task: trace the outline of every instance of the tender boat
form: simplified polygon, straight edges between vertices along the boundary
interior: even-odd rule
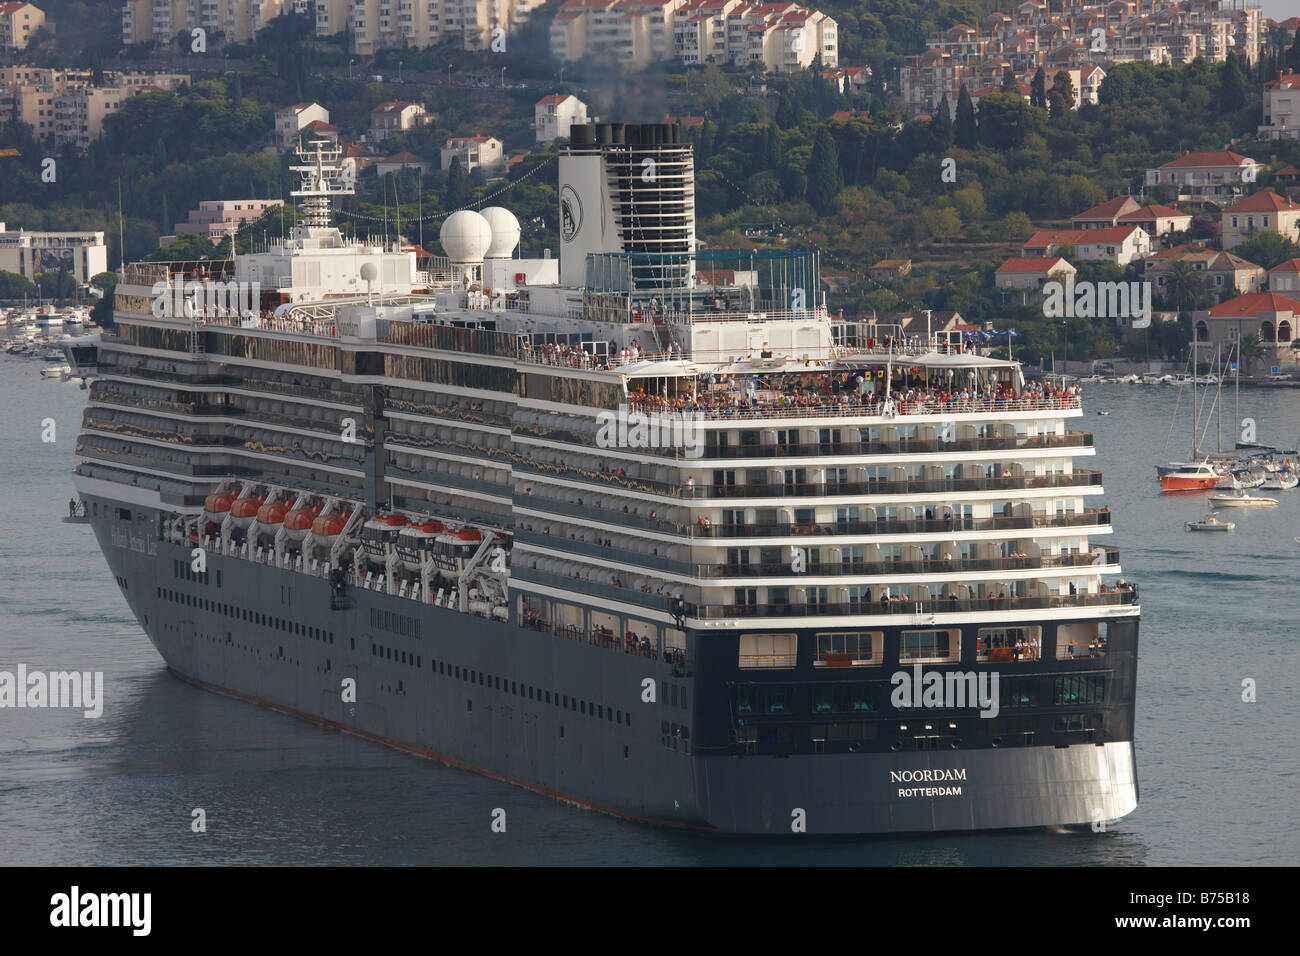
[[[1202,463],[1184,467],[1160,476],[1160,481],[1163,491],[1189,491],[1213,489],[1219,481],[1219,476],[1209,463]]]
[[[397,541],[397,550],[404,569],[414,572],[419,572],[436,551],[438,536],[447,533],[442,523],[429,519],[424,519],[412,523],[400,530]]]
[[[408,516],[401,514],[387,514],[377,516],[369,520],[363,525],[361,537],[367,559],[371,564],[383,568],[386,564],[388,558],[395,550],[401,530],[409,523]]]
[[[1189,521],[1184,524],[1187,531],[1205,531],[1232,532],[1235,528],[1235,523],[1227,521],[1220,521],[1214,512],[1196,521]]]
[[[1265,490],[1288,490],[1297,487],[1300,483],[1300,479],[1294,474],[1290,472],[1280,472],[1272,475],[1263,482],[1260,487]]]

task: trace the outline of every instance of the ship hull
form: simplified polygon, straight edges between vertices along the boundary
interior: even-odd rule
[[[94,533],[137,619],[172,673],[194,684],[593,809],[656,824],[749,834],[864,834],[960,831],[1097,823],[1116,819],[1136,808],[1138,794],[1131,740],[1071,745],[942,750],[922,753],[707,754],[666,729],[691,722],[692,713],[665,692],[670,683],[682,688],[681,700],[700,698],[698,681],[670,664],[372,591],[351,589],[352,607],[331,611],[331,587],[325,579],[221,554],[207,554],[207,575],[200,580],[189,572],[191,547],[161,541],[152,533],[158,515],[136,510],[134,524],[117,520],[119,503],[91,497]],[[664,693],[646,701],[647,678]]]

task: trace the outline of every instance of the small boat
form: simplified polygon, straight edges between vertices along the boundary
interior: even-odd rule
[[[1189,491],[1213,489],[1219,481],[1219,476],[1207,461],[1194,465],[1185,465],[1179,469],[1160,475],[1160,481],[1163,491]]]
[[[313,522],[311,528],[313,539],[323,544],[333,544],[346,525],[347,517],[344,513],[333,512],[328,514],[319,515]]]
[[[395,552],[401,529],[410,523],[406,515],[393,513],[379,515],[365,522],[362,528],[361,539],[369,563],[380,568],[385,567],[389,556]]]
[[[398,555],[405,569],[414,572],[419,572],[433,555],[436,549],[438,536],[447,533],[444,525],[440,522],[429,519],[414,521],[399,531],[397,543]]]
[[[322,509],[320,505],[306,505],[286,511],[283,520],[283,526],[286,538],[292,542],[297,542],[303,539],[308,531],[311,530]]]
[[[252,495],[244,498],[237,498],[231,505],[229,510],[233,526],[242,529],[247,528],[258,515],[259,510],[265,499],[266,495]]]
[[[1262,507],[1274,506],[1278,505],[1278,500],[1274,498],[1249,495],[1242,489],[1233,494],[1225,494],[1213,495],[1208,499],[1214,507]]]
[[[227,492],[216,492],[206,496],[204,503],[204,516],[207,521],[219,525],[223,522],[226,516],[230,511],[235,497]]]
[[[61,380],[72,373],[71,367],[65,364],[60,365],[48,364],[41,368],[41,377],[47,379],[56,379]]]
[[[257,509],[255,515],[260,533],[269,534],[277,532],[283,524],[288,507],[286,503],[282,501],[263,502]],[[232,508],[232,516],[238,517],[240,513],[240,502],[236,501]]]
[[[1097,415],[1102,416],[1109,416],[1111,413],[1108,411],[1098,411]]]
[[[1265,490],[1288,490],[1296,487],[1300,484],[1300,480],[1294,473],[1288,472],[1279,472],[1272,475],[1263,482],[1260,487]]]
[[[1212,513],[1196,521],[1185,522],[1185,528],[1189,531],[1207,531],[1232,532],[1235,528],[1235,522],[1219,521],[1216,513]]]

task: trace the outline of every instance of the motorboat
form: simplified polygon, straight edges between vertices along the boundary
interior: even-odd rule
[[[1287,471],[1285,472],[1278,472],[1271,475],[1260,485],[1261,489],[1266,490],[1288,490],[1297,487],[1300,483],[1300,479],[1294,473]]]
[[[1231,494],[1221,494],[1213,495],[1209,498],[1210,504],[1217,508],[1224,507],[1263,507],[1276,506],[1279,502],[1275,498],[1247,495],[1244,489],[1240,489],[1236,492]]]
[[[1232,532],[1235,528],[1235,522],[1220,521],[1215,513],[1211,513],[1198,520],[1185,522],[1186,531]]]
[[[1160,481],[1163,491],[1191,491],[1213,489],[1219,481],[1220,476],[1207,461],[1198,464],[1187,466],[1160,476]]]

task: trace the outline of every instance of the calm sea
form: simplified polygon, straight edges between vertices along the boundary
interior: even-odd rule
[[[1141,805],[1106,833],[1055,831],[937,837],[773,842],[681,834],[558,805],[533,794],[192,687],[170,676],[129,613],[87,527],[64,524],[76,436],[86,395],[76,384],[40,380],[38,361],[0,356],[0,490],[0,668],[104,670],[107,704],[99,720],[68,711],[0,710],[0,864],[897,864],[953,866],[991,864],[1293,864],[1300,849],[1295,820],[1300,720],[1300,544],[1300,489],[1282,492],[1278,509],[1237,513],[1235,535],[1188,534],[1182,524],[1207,512],[1203,496],[1160,498],[1152,465],[1188,453],[1190,426],[1181,416],[1166,454],[1175,388],[1095,385],[1086,391],[1083,427],[1094,430],[1102,469],[1125,576],[1141,583],[1143,608],[1137,734]],[[1260,440],[1293,448],[1300,430],[1300,391],[1241,390],[1241,416],[1255,418]],[[1230,446],[1237,434],[1231,395],[1225,392],[1224,443]],[[507,833],[490,831],[493,809],[507,810]],[[1257,681],[1257,703],[1240,700],[1244,678]],[[206,812],[207,833],[190,832],[193,809]],[[40,441],[44,419],[56,422],[56,442]]]

